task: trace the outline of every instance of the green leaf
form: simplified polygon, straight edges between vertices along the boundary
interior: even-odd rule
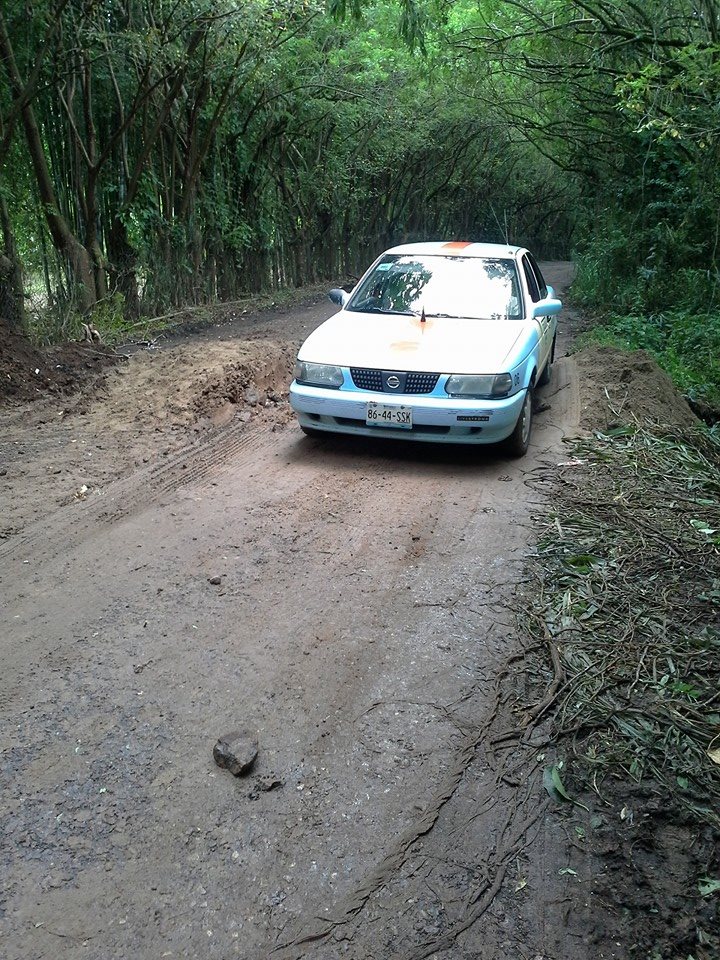
[[[564,800],[580,807],[583,809],[588,810],[586,806],[573,798],[569,795],[565,788],[560,775],[560,765],[553,765],[545,768],[543,774],[543,781],[545,789],[551,797],[556,800]]]
[[[705,897],[720,892],[720,879],[718,879],[707,877],[703,877],[699,879],[698,886],[699,891],[702,897]]]
[[[698,519],[691,519],[689,524],[702,533],[708,536],[712,536],[718,532],[717,529],[709,527],[705,521]]]
[[[589,554],[580,554],[567,557],[564,561],[566,565],[581,573],[588,573],[597,565],[602,562],[600,558]]]

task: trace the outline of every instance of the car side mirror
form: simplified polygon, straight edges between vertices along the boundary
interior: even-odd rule
[[[532,318],[541,317],[557,314],[562,310],[562,302],[558,299],[548,297],[533,305],[532,312]]]
[[[328,296],[332,302],[342,307],[348,302],[350,295],[345,291],[338,288],[334,288],[329,291]]]

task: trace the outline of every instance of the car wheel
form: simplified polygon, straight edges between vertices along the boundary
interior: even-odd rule
[[[550,383],[552,375],[552,370],[554,359],[556,342],[554,338],[549,356],[545,367],[537,381],[537,386],[545,386]]]
[[[529,444],[532,427],[534,394],[534,387],[531,383],[527,389],[519,417],[512,434],[505,441],[505,449],[510,456],[517,457],[523,456],[527,451]]]
[[[323,431],[318,430],[314,428],[307,427],[303,425],[300,425],[302,432],[309,437],[313,438],[317,438],[322,436]]]

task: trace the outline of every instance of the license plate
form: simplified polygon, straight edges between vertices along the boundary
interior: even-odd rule
[[[366,425],[384,426],[402,429],[412,429],[412,408],[407,406],[385,404],[374,402],[368,402],[366,408]]]

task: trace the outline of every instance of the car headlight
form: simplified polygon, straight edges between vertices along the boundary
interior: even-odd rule
[[[508,372],[497,375],[453,375],[448,378],[445,388],[446,392],[452,396],[470,398],[497,398],[507,396],[511,390],[513,385],[512,377]]]
[[[298,360],[295,365],[294,376],[299,383],[318,386],[337,388],[343,384],[344,380],[341,368],[335,365],[314,363]]]

